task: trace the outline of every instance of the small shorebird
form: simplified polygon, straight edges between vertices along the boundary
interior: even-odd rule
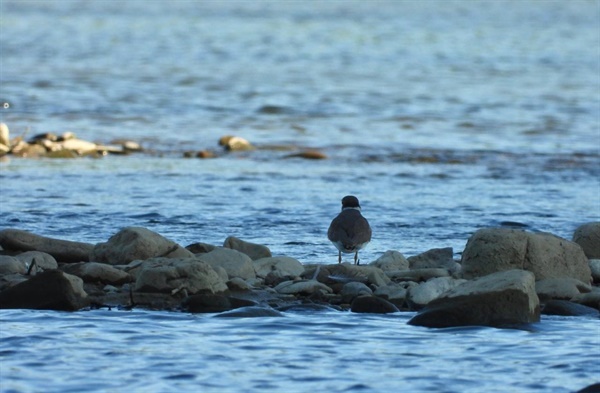
[[[338,263],[341,263],[341,253],[355,253],[354,258],[354,263],[359,265],[358,255],[358,251],[366,246],[371,239],[372,232],[369,223],[361,214],[361,208],[358,200],[355,196],[349,195],[342,198],[342,210],[337,217],[333,219],[328,230],[328,238],[335,246],[339,250]]]

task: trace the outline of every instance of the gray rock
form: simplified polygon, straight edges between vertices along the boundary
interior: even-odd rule
[[[600,284],[600,259],[589,259],[589,264],[592,276],[593,282],[598,284],[599,282]]]
[[[187,297],[182,303],[182,308],[187,311],[193,313],[218,313],[243,307],[256,306],[255,302],[248,300],[235,298],[217,294],[198,294]]]
[[[544,306],[542,310],[542,314],[547,315],[574,316],[584,316],[599,317],[600,313],[597,309],[569,301],[563,300],[549,300]]]
[[[224,243],[224,247],[236,250],[249,256],[253,260],[257,260],[263,258],[267,258],[272,256],[271,252],[269,248],[263,245],[248,242],[232,236],[226,238]]]
[[[286,281],[281,283],[274,288],[276,292],[282,294],[305,295],[309,295],[318,292],[328,293],[332,293],[333,291],[331,288],[315,280],[304,280],[300,281]]]
[[[252,287],[249,283],[242,279],[238,277],[234,277],[226,283],[230,291],[249,291],[253,288]]]
[[[29,251],[16,255],[15,257],[24,263],[26,268],[30,273],[32,275],[45,270],[53,270],[58,269],[58,264],[55,258],[51,255],[47,253],[38,251]]]
[[[438,268],[453,269],[455,268],[455,263],[453,259],[453,250],[450,246],[446,248],[438,248],[432,249],[420,254],[408,258],[409,265],[410,269]]]
[[[573,241],[581,246],[588,259],[600,259],[600,222],[590,222],[592,223],[587,223],[580,226],[575,230],[573,237]]]
[[[553,235],[544,233],[529,233],[519,230],[503,228],[485,228],[477,231],[468,241],[462,256],[462,276],[468,279],[482,276],[496,272],[515,269],[521,269],[533,272],[537,280],[551,278],[572,277],[584,282],[590,282],[591,274],[587,259],[579,245]]]
[[[573,278],[567,277],[563,278],[553,278],[541,280],[536,282],[536,292],[541,302],[544,302],[551,299],[564,300],[570,300],[582,293],[586,293],[591,291],[591,286]]]
[[[295,277],[300,276],[305,270],[303,265],[297,260],[293,258],[285,256],[281,256],[279,257],[270,257],[258,259],[253,262],[255,271],[257,276],[265,278],[269,274],[273,274],[277,277],[284,277],[288,276]]]
[[[5,309],[13,309],[17,308],[28,309],[38,309],[68,311],[75,311],[80,309],[89,305],[89,300],[87,295],[83,288],[83,281],[79,278],[57,270],[49,270],[40,273],[26,281],[13,286],[0,292],[0,308]]]
[[[227,272],[229,279],[237,277],[247,280],[256,278],[253,262],[248,255],[232,249],[219,247],[206,254],[199,254],[197,258],[207,263],[214,268],[221,267]]]
[[[27,274],[27,267],[24,262],[20,260],[15,257],[6,255],[0,255],[0,276],[6,275],[17,274]]]
[[[373,291],[367,286],[363,283],[359,282],[350,282],[343,285],[340,294],[344,303],[351,303],[356,297],[363,296],[369,296],[373,295]]]
[[[510,325],[536,322],[540,321],[540,307],[539,300],[535,292],[535,276],[530,272],[522,270],[508,270],[487,275],[465,283],[452,289],[441,297],[433,301],[410,320],[408,324],[431,327],[438,327],[467,326],[471,325],[500,327]]]
[[[395,305],[385,299],[374,296],[362,296],[354,299],[351,305],[351,311],[357,313],[371,313],[382,314],[398,312],[399,310]]]
[[[11,145],[10,138],[10,134],[8,126],[4,123],[0,123],[0,144],[4,145],[8,147]]]
[[[214,250],[216,246],[206,243],[198,242],[189,245],[185,247],[188,250],[194,254],[200,254],[207,253]]]
[[[0,291],[2,291],[6,289],[21,283],[28,280],[28,276],[26,276],[22,274],[16,273],[12,273],[14,274],[3,274],[5,275],[0,274]]]
[[[153,258],[143,262],[141,268],[138,273],[135,285],[135,291],[142,292],[152,292],[169,293],[174,294],[181,291],[190,295],[202,292],[218,293],[227,290],[227,286],[214,270],[209,264],[201,260],[193,258],[178,259],[162,258]]]
[[[387,272],[388,277],[392,280],[396,282],[405,281],[410,281],[419,282],[426,281],[433,278],[440,277],[446,277],[450,275],[447,269],[439,268],[426,268],[422,269],[416,269],[399,271],[395,271]]]
[[[413,287],[408,291],[407,302],[412,310],[419,310],[421,309],[432,301],[440,297],[453,288],[466,282],[466,280],[459,279],[455,279],[451,277],[436,277],[438,278],[433,278],[417,286]]]
[[[356,265],[348,263],[325,265],[324,267],[330,273],[328,279],[332,282],[344,283],[354,281],[362,282],[370,285],[374,285],[378,287],[388,285],[391,281],[389,277],[378,267],[369,265]]]
[[[62,270],[70,274],[80,277],[85,283],[99,283],[117,285],[121,285],[133,281],[133,278],[126,272],[110,265],[94,262],[84,262],[82,263],[70,264],[62,266]]]
[[[385,272],[390,271],[405,270],[409,268],[409,262],[399,251],[389,250],[382,255],[377,259],[369,264],[370,265],[378,268]]]
[[[92,244],[55,239],[37,235],[22,230],[12,229],[5,229],[0,231],[0,246],[6,250],[26,252],[24,251],[40,251],[51,255],[59,262],[69,263],[74,262],[89,261],[89,254],[94,247]]]
[[[591,292],[586,293],[582,293],[571,299],[571,301],[594,308],[600,310],[600,288],[596,287],[593,287]]]
[[[185,249],[174,242],[165,238],[159,234],[142,227],[126,227],[121,230],[110,238],[107,242],[97,244],[90,253],[89,258],[90,261],[107,263],[112,265],[125,264],[135,260],[143,260],[160,257],[173,258],[187,258],[194,257],[193,253]]]
[[[394,304],[398,307],[402,307],[404,306],[408,291],[411,288],[418,285],[416,282],[408,281],[409,282],[391,283],[386,286],[382,286],[377,288],[374,292],[375,296],[384,298]]]

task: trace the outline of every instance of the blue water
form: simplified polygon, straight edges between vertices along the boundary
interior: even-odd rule
[[[0,228],[17,228],[52,237],[94,243],[103,242],[124,226],[145,226],[185,246],[198,241],[220,245],[230,235],[269,246],[274,254],[292,256],[304,263],[333,263],[338,253],[326,239],[326,231],[345,194],[356,194],[373,229],[373,240],[360,256],[365,264],[391,248],[409,256],[437,247],[453,247],[457,260],[470,234],[484,226],[516,225],[527,230],[550,232],[568,239],[581,223],[600,220],[600,7],[599,1],[220,1],[54,1],[0,0],[0,120],[9,126],[12,137],[73,130],[80,138],[109,144],[114,138],[130,138],[144,145],[145,154],[67,160],[3,158],[0,162]],[[359,390],[567,392],[600,380],[597,367],[600,350],[598,320],[546,318],[529,331],[484,329],[430,330],[405,325],[410,313],[383,317],[339,313],[288,315],[277,319],[239,320],[165,313],[95,311],[69,314],[34,311],[2,311],[1,389],[22,391],[115,390],[117,385],[140,391],[164,391],[201,386],[208,391],[256,391]],[[224,154],[216,143],[225,134],[241,135],[260,148],[256,151]],[[284,156],[311,147],[328,155],[326,160],[310,161]],[[221,156],[213,160],[183,159],[183,151],[212,149]]]
[[[482,328],[430,329],[410,326],[405,323],[414,313],[401,313],[385,316],[367,316],[360,314],[333,312],[287,313],[282,317],[252,318],[217,318],[211,315],[192,315],[180,313],[103,311],[70,313],[2,310],[0,314],[1,329],[0,359],[2,366],[2,391],[89,392],[155,392],[176,391],[229,392],[285,391],[294,392],[318,391],[339,392],[428,391],[445,392],[571,392],[598,381],[598,322],[583,318],[548,317],[524,330]]]

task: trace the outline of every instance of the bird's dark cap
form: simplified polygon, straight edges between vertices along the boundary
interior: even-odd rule
[[[360,208],[359,202],[358,198],[352,195],[347,195],[349,196],[345,196],[342,200],[342,207],[345,208],[356,208],[356,207]]]

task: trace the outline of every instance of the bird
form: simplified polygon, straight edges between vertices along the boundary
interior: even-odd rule
[[[368,222],[361,214],[361,209],[358,198],[352,195],[348,195],[342,198],[342,207],[341,211],[332,221],[328,230],[328,238],[339,251],[338,258],[338,263],[341,263],[342,257],[342,252],[347,253],[354,253],[354,265],[360,264],[358,257],[358,252],[370,242],[372,234],[371,228]]]

